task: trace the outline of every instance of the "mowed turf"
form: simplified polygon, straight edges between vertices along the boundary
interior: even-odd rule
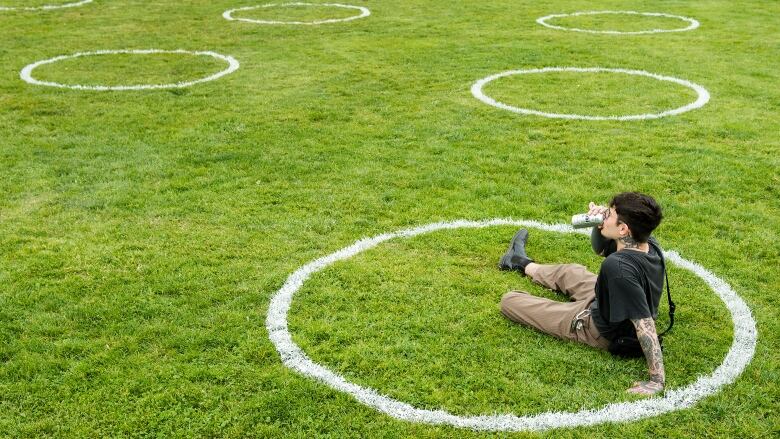
[[[0,435],[10,437],[314,437],[769,437],[778,434],[780,245],[779,121],[780,99],[780,5],[770,2],[656,2],[651,5],[565,1],[550,5],[530,1],[458,2],[365,1],[373,15],[360,20],[316,26],[264,26],[222,19],[224,10],[260,3],[220,1],[97,1],[80,7],[36,13],[0,11]],[[298,267],[368,236],[437,221],[510,217],[562,224],[592,201],[604,202],[623,189],[653,193],[667,215],[656,235],[662,244],[726,280],[751,308],[759,331],[755,357],[737,381],[689,409],[635,422],[533,433],[497,434],[398,421],[283,366],[264,326],[270,297]],[[641,360],[622,360],[509,323],[498,313],[498,300],[510,288],[556,298],[515,274],[496,271],[495,265],[515,230],[496,227],[439,232],[386,243],[316,274],[295,297],[289,318],[293,338],[313,358],[355,382],[416,406],[465,415],[579,410],[634,399],[623,392],[646,372]],[[475,81],[502,71],[553,66],[625,68],[685,79],[705,87],[713,97],[703,108],[655,121],[567,121],[515,114],[480,103],[468,90]],[[23,66],[56,56],[105,49],[209,50],[237,58],[242,68],[215,81],[175,90],[94,92],[32,86],[18,78]],[[616,115],[663,111],[695,101],[692,91],[676,84],[622,75],[563,73],[502,78],[484,90],[507,104],[546,111]],[[669,388],[683,387],[717,368],[732,343],[732,321],[724,305],[696,276],[674,267],[670,274],[679,317],[665,344]],[[85,57],[35,69],[38,79],[76,84],[172,83],[210,75],[227,66],[211,57],[166,56]],[[622,36],[557,31],[534,23],[543,15],[598,9],[635,9],[694,17],[702,26],[691,32]],[[576,261],[596,270],[600,260],[589,252],[587,238],[531,230],[530,252],[543,263]],[[675,20],[609,16],[560,19],[558,25],[634,30],[685,25]],[[350,11],[291,10],[291,19],[346,17]],[[281,19],[283,11],[241,11],[245,18]],[[45,2],[6,0],[5,6],[41,5]],[[665,304],[658,327],[666,328]]]

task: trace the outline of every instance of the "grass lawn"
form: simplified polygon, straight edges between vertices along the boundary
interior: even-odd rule
[[[780,434],[780,325],[777,318],[780,300],[780,2],[661,1],[650,4],[510,1],[466,2],[360,1],[372,14],[359,20],[315,26],[261,25],[221,18],[225,10],[260,4],[246,1],[96,1],[82,6],[41,12],[0,11],[0,437],[680,437],[770,437]],[[297,268],[363,238],[432,222],[507,217],[562,224],[592,201],[603,202],[624,189],[652,193],[665,208],[665,219],[655,234],[661,244],[725,279],[750,307],[759,329],[755,357],[737,381],[688,409],[634,422],[534,432],[491,433],[399,421],[284,366],[264,327],[269,300]],[[513,288],[552,298],[559,297],[495,266],[515,229],[503,226],[443,231],[387,242],[315,274],[295,297],[288,317],[292,337],[310,357],[354,382],[417,407],[467,415],[510,413],[521,415],[600,408],[609,403],[636,400],[624,390],[647,373],[642,360],[622,360],[509,323],[497,310],[501,296]],[[679,115],[644,121],[576,121],[515,114],[474,99],[469,89],[477,80],[503,71],[557,66],[623,68],[684,79],[705,87],[712,97],[705,106]],[[232,74],[187,88],[137,91],[86,91],[31,85],[19,78],[27,64],[63,55],[117,48],[210,51],[236,58],[242,66]],[[487,84],[483,92],[506,104],[543,111],[604,116],[663,112],[695,101],[694,91],[677,84],[621,74],[559,72],[505,77]],[[718,368],[734,337],[729,311],[699,277],[671,266],[672,293],[679,307],[674,330],[664,340],[668,388],[681,388]],[[165,84],[199,79],[227,67],[212,57],[160,54],[79,57],[41,66],[33,74],[40,81],[87,85]],[[561,31],[536,24],[538,16],[596,9],[659,12],[695,18],[702,25],[694,31],[624,36]],[[541,262],[577,262],[597,271],[601,260],[590,252],[587,238],[532,230],[529,251]],[[552,25],[627,31],[688,26],[670,18],[610,15],[559,18]],[[348,18],[359,11],[319,7],[247,9],[233,16],[261,20]],[[21,7],[62,4],[67,0],[0,0],[0,6]],[[665,298],[658,327],[667,326]]]

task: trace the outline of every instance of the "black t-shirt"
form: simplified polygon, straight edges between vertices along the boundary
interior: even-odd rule
[[[610,340],[622,336],[636,336],[635,328],[630,320],[650,317],[657,319],[659,302],[662,294],[664,272],[661,258],[652,244],[648,253],[632,250],[615,251],[615,245],[610,245],[605,251],[606,258],[601,266],[596,285],[596,299],[591,306],[592,318],[602,336]],[[657,245],[654,239],[650,238],[651,242]]]

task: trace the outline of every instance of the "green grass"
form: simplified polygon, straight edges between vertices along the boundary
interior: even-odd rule
[[[282,6],[285,2],[278,2],[276,7],[266,7],[234,12],[231,16],[236,19],[245,19],[269,21],[292,22],[306,22],[335,19],[344,19],[362,14],[360,10],[350,8],[319,6],[313,2],[311,6],[289,4]],[[305,3],[303,2],[286,2],[288,3]]]
[[[43,65],[33,70],[32,76],[40,81],[55,82],[68,85],[105,86],[170,84],[191,81],[212,75],[227,68],[228,64],[224,61],[205,55],[162,53],[157,54],[121,53],[81,56]]]
[[[617,116],[657,113],[681,107],[697,100],[696,91],[679,84],[643,76],[609,72],[580,73],[574,72],[546,72],[540,73],[509,75],[492,81],[483,88],[483,93],[500,102],[516,107],[552,113],[574,114],[590,116]],[[625,90],[632,90],[629,95]]]
[[[650,10],[694,17],[703,25],[692,32],[617,37],[558,31],[535,24],[536,17],[595,8],[583,2],[457,2],[367,1],[371,17],[346,23],[317,26],[258,26],[221,19],[223,10],[252,5],[219,0],[186,3],[159,1],[103,2],[45,13],[0,12],[0,417],[0,435],[9,437],[198,436],[235,437],[770,437],[778,432],[780,261],[779,84],[778,5],[770,2],[656,2]],[[298,267],[364,237],[434,221],[511,217],[562,223],[592,200],[602,202],[621,190],[641,190],[657,196],[667,215],[656,234],[661,243],[727,280],[752,309],[760,333],[755,358],[737,381],[689,409],[641,421],[541,433],[493,434],[397,421],[284,367],[263,326],[270,297]],[[521,278],[493,269],[514,230],[498,227],[435,233],[406,240],[394,240],[316,274],[293,301],[290,330],[309,355],[355,381],[417,406],[470,414],[572,410],[628,400],[623,390],[646,373],[640,361],[624,361],[508,323],[498,313],[498,299],[511,288],[555,298]],[[501,71],[551,66],[595,66],[634,69],[687,79],[707,88],[713,97],[703,108],[669,118],[631,122],[563,121],[509,113],[475,100],[468,89],[478,79]],[[100,93],[32,86],[19,79],[19,70],[35,61],[82,51],[150,48],[216,51],[239,59],[241,69],[216,81],[178,90]],[[504,78],[485,90],[510,104],[596,114],[623,114],[664,110],[693,100],[686,88],[647,78],[561,75]],[[671,274],[679,318],[665,344],[670,387],[684,386],[717,367],[732,340],[731,323],[724,305],[695,276],[675,268]],[[117,57],[104,56],[40,67],[41,79],[89,83],[151,82],[193,79],[223,68],[205,57]],[[599,262],[583,238],[532,231],[531,251],[540,261],[578,261],[596,271]],[[614,16],[604,26],[647,27],[648,22]],[[622,2],[606,2],[599,9],[627,9]]]
[[[500,272],[486,254],[501,254],[513,229],[499,228],[488,231],[439,232],[406,242],[395,242],[327,270],[309,283],[294,301],[290,328],[299,343],[316,361],[334,366],[339,373],[396,398],[428,409],[443,408],[455,413],[472,415],[491,412],[532,414],[551,410],[566,411],[573,407],[596,408],[611,402],[633,399],[625,393],[626,384],[646,371],[645,361],[619,361],[604,353],[527,330],[520,330],[497,313],[497,304],[505,291],[520,290],[563,301],[563,297],[547,291],[512,273]],[[726,323],[712,332],[709,321],[731,321],[726,308],[701,280],[687,272],[674,270],[675,292],[681,311],[676,318],[685,322],[670,340],[666,355],[669,386],[682,387],[711,372],[719,365],[731,341],[731,325]],[[597,272],[599,259],[590,255],[587,240],[532,231],[531,254],[543,261],[564,262],[574,257]],[[684,339],[691,344],[681,351],[675,341]]]
[[[70,3],[75,3],[80,0],[4,0],[1,6],[11,8],[38,7],[40,7],[48,5],[52,6],[63,5]]]
[[[677,18],[658,16],[653,16],[630,14],[595,14],[586,15],[559,17],[547,20],[546,23],[550,25],[584,30],[599,31],[638,32],[654,30],[670,30],[687,28],[691,23]],[[637,12],[660,13],[666,13],[672,15],[680,15],[675,13],[656,10],[651,5],[636,9],[626,8]],[[573,13],[578,11],[560,11],[559,13]],[[598,8],[592,10],[604,10]]]

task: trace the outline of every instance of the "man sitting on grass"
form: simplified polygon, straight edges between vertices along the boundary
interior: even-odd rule
[[[590,202],[588,214],[602,214],[605,219],[600,226],[594,228],[591,237],[592,247],[596,253],[605,257],[598,275],[588,272],[583,265],[574,264],[540,265],[529,258],[524,250],[529,233],[523,228],[515,235],[506,254],[500,259],[499,268],[506,270],[517,270],[539,284],[567,295],[572,301],[561,302],[533,296],[523,292],[509,292],[501,299],[501,312],[509,319],[563,339],[573,340],[600,349],[608,349],[611,340],[623,336],[636,336],[647,361],[650,376],[648,381],[635,382],[627,392],[650,395],[664,391],[665,376],[662,353],[655,326],[664,277],[663,263],[657,244],[650,234],[660,224],[662,217],[661,208],[652,197],[634,192],[616,194],[606,208]]]

